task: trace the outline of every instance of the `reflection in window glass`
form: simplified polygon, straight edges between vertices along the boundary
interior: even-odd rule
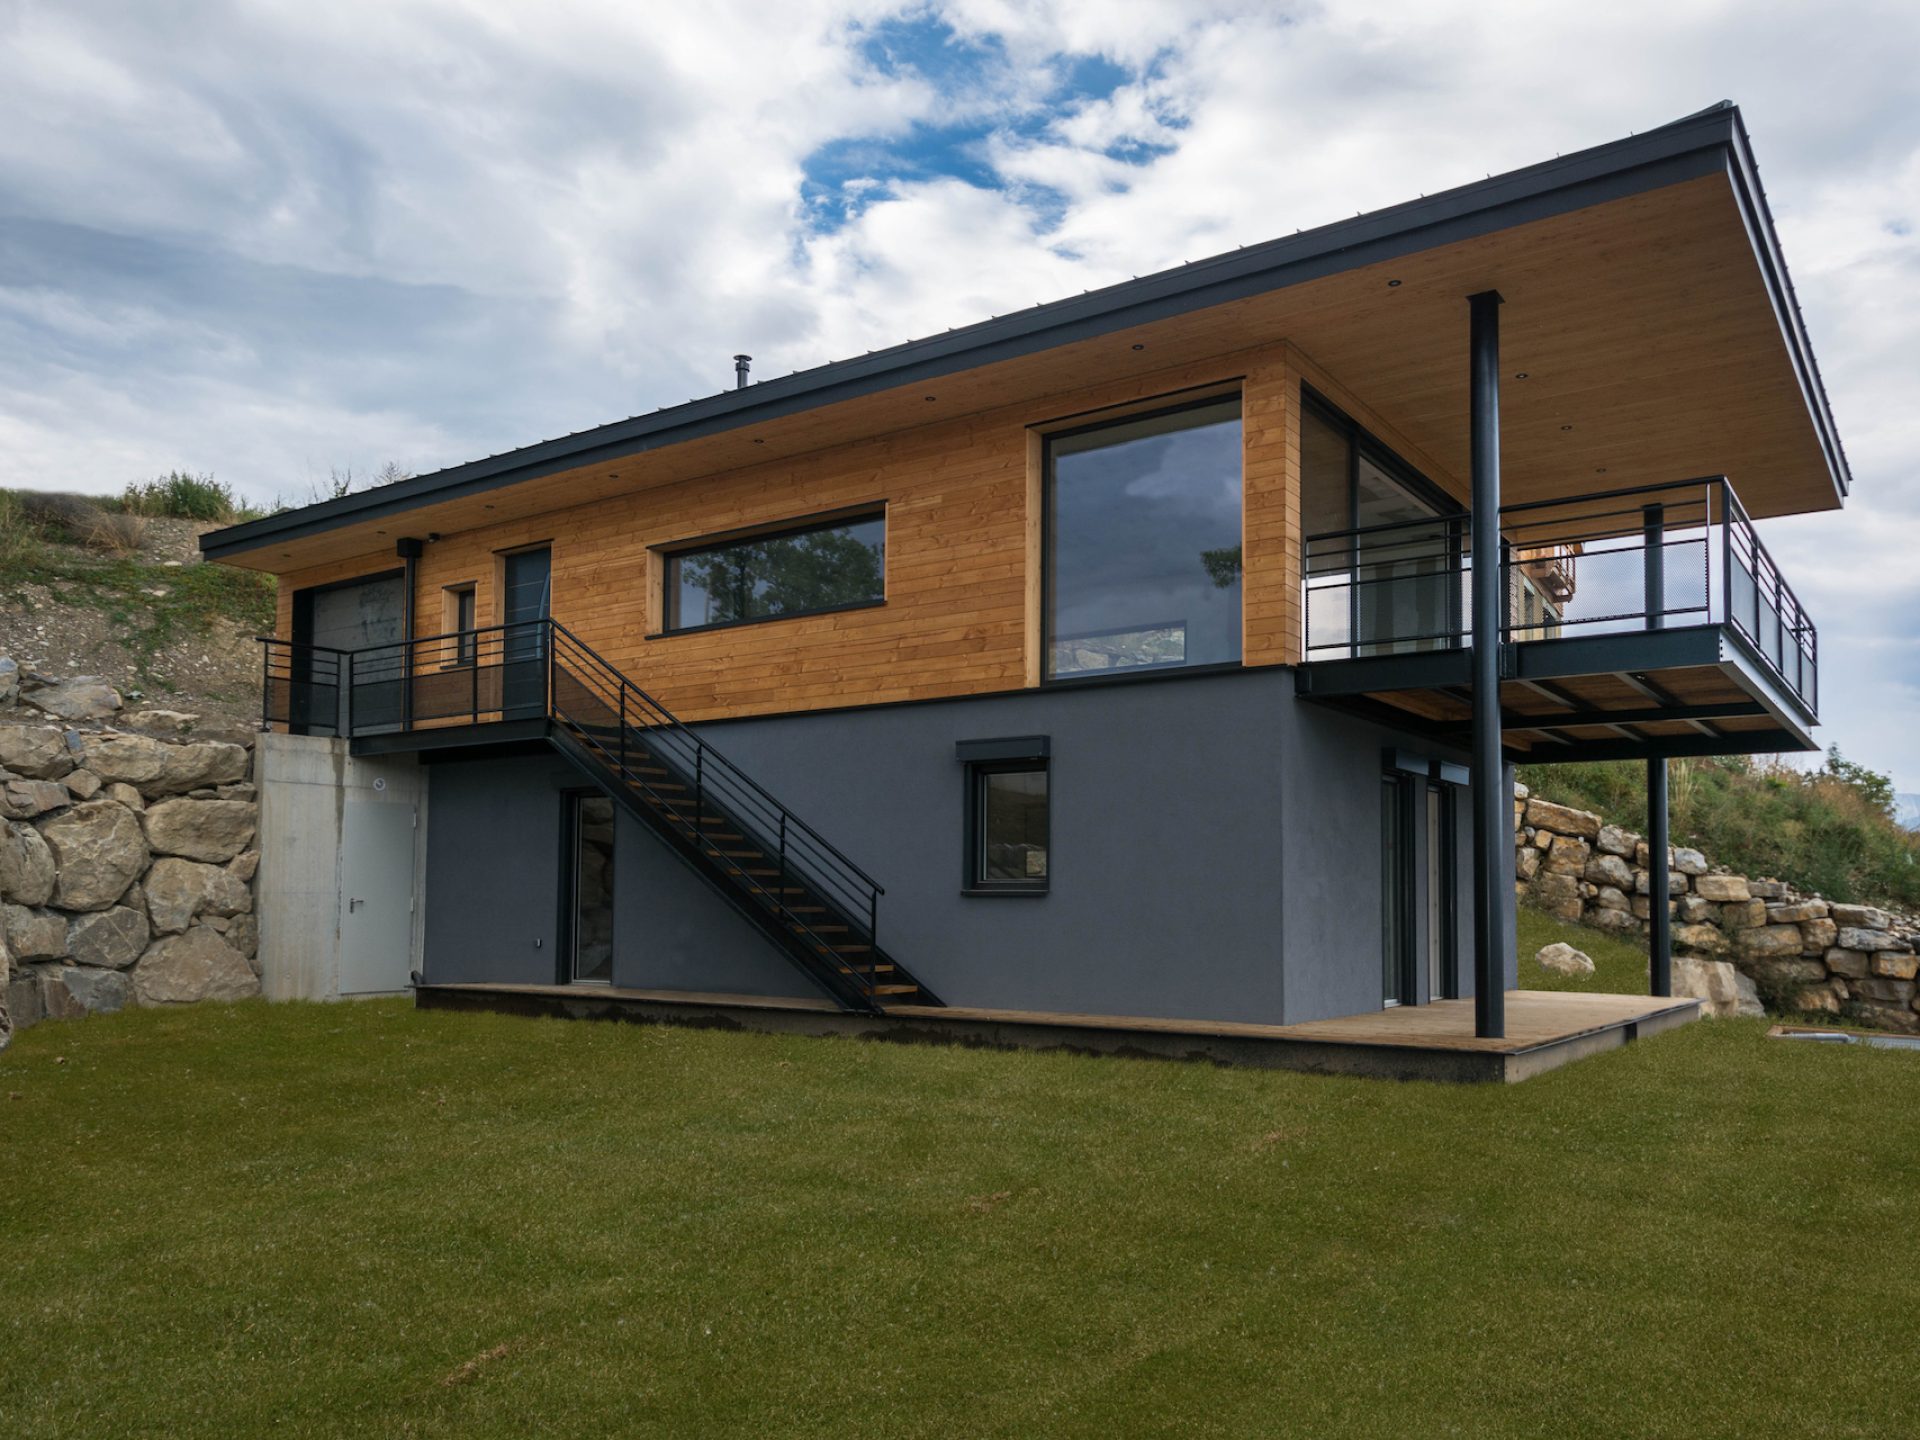
[[[851,521],[747,539],[667,557],[668,630],[676,630],[809,613],[874,602],[884,599],[885,520],[880,514]]]
[[[1238,397],[1051,439],[1048,497],[1049,677],[1237,661],[1241,653],[1241,423]]]
[[[979,817],[975,883],[984,885],[1003,884],[1041,885],[1048,879],[1048,775],[1044,766],[983,769],[977,771]]]

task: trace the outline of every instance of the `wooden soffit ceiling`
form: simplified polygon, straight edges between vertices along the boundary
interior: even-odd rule
[[[1510,504],[1725,473],[1755,518],[1838,507],[1840,500],[1730,178],[1714,173],[1047,350],[449,499],[223,557],[233,563],[280,573],[392,551],[394,536],[448,533],[735,470],[1069,392],[1288,340],[1458,478],[1468,472],[1468,295],[1491,288],[1503,294],[1501,430],[1504,497]]]

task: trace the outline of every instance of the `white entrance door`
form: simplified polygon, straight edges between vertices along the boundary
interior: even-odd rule
[[[407,986],[412,965],[412,932],[415,808],[408,804],[374,802],[348,796],[344,807],[338,994],[348,995],[403,991]]]

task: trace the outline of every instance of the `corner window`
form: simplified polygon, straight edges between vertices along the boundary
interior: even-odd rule
[[[1046,676],[1048,680],[1236,662],[1241,658],[1242,431],[1240,399],[1236,396],[1049,436],[1046,445]]]
[[[1045,894],[1050,876],[1049,742],[1044,736],[1012,740],[962,742],[958,752],[965,763],[966,847],[964,890],[971,894]]]
[[[665,557],[665,630],[670,633],[818,613],[884,603],[885,519],[881,512],[675,551]]]

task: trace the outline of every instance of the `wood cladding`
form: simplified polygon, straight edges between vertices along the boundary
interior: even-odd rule
[[[663,487],[641,488],[560,510],[465,530],[427,544],[416,571],[415,635],[443,632],[445,590],[472,584],[480,624],[500,623],[500,554],[537,542],[553,547],[552,614],[669,708],[690,720],[944,697],[1022,688],[1039,675],[1039,425],[1220,382],[1243,394],[1244,500],[1243,646],[1248,664],[1288,663],[1298,652],[1298,376],[1285,346],[1273,346],[806,455]],[[665,635],[659,554],[680,544],[802,518],[884,505],[887,514],[886,599],[880,606]],[[283,576],[281,634],[288,635],[292,589],[393,567],[390,554],[372,554]]]

